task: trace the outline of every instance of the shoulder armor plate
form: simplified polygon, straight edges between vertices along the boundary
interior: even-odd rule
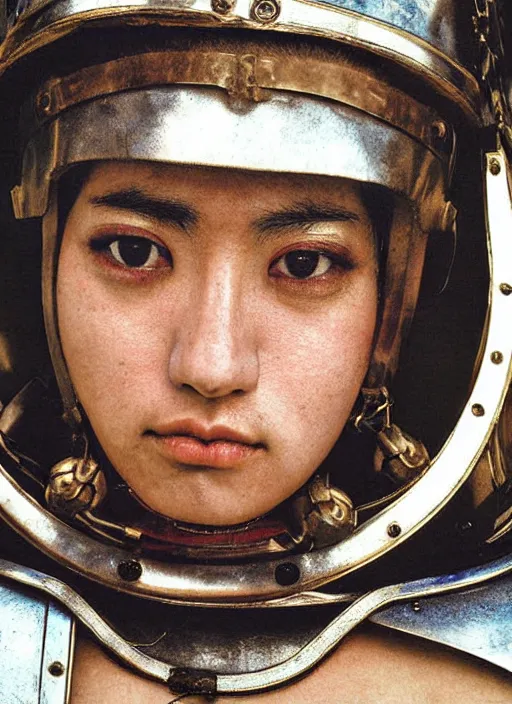
[[[1,703],[16,702],[23,704],[66,704],[69,700],[70,678],[74,636],[74,618],[55,601],[43,594],[10,580],[0,579],[0,673],[0,699]]]
[[[512,646],[510,635],[512,628],[512,576],[508,575],[491,581],[473,589],[396,604],[372,615],[369,619],[378,624],[437,642],[476,656],[512,672]]]

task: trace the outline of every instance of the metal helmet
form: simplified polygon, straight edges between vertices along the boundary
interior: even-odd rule
[[[188,3],[159,0],[117,3],[113,0],[37,1],[5,9],[6,33],[0,55],[0,75],[9,118],[19,125],[12,198],[16,219],[43,218],[43,304],[51,357],[68,422],[81,443],[84,419],[67,372],[56,321],[54,289],[58,242],[58,181],[72,166],[102,160],[134,160],[340,177],[376,185],[390,195],[393,205],[382,276],[380,318],[371,362],[354,419],[356,427],[376,431],[380,472],[387,472],[396,483],[386,494],[354,506],[346,494],[315,477],[299,498],[306,509],[290,508],[291,519],[300,525],[288,546],[278,541],[249,563],[232,562],[225,554],[215,564],[160,559],[144,551],[133,560],[140,531],[130,525],[112,525],[100,511],[108,483],[89,454],[64,460],[43,478],[50,507],[67,521],[61,521],[15,477],[32,470],[9,441],[9,430],[15,423],[24,396],[5,408],[1,423],[5,464],[0,469],[0,510],[8,523],[50,557],[92,580],[128,593],[179,604],[211,606],[320,603],[323,596],[306,594],[376,561],[444,517],[460,526],[460,515],[450,516],[450,505],[464,506],[463,524],[476,527],[477,543],[490,551],[503,544],[512,525],[510,505],[510,406],[505,403],[510,377],[512,331],[507,323],[512,300],[510,179],[510,66],[505,2],[489,0],[420,0],[405,3],[346,0],[311,2],[292,0],[198,0]],[[454,241],[458,210],[463,211],[476,186],[486,211],[474,237],[459,227],[458,249],[487,242],[488,262],[478,263],[488,281],[472,380],[459,403],[459,416],[437,444],[435,458],[429,462],[423,447],[391,422],[388,386],[397,369],[401,343],[416,306],[429,234],[440,249]],[[4,348],[4,368],[17,365]],[[213,138],[196,139],[207,131]],[[285,676],[276,671],[273,682]]]

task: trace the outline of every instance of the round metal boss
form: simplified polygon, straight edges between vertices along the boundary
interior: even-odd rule
[[[213,11],[219,14],[227,14],[232,11],[233,11],[236,5],[236,0],[211,0],[211,6]]]
[[[273,21],[280,15],[280,3],[276,0],[255,0],[251,9],[251,14],[252,18],[263,23],[268,23]]]

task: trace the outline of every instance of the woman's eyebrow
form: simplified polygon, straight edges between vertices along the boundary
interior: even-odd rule
[[[155,197],[137,188],[130,188],[112,192],[99,196],[90,197],[90,203],[96,206],[106,206],[130,211],[156,220],[163,223],[175,226],[186,232],[197,223],[199,216],[196,210],[187,204],[178,200]]]
[[[358,214],[343,207],[329,203],[318,203],[310,201],[300,201],[285,209],[269,213],[257,219],[254,223],[254,227],[260,239],[265,239],[275,233],[294,227],[301,227],[306,228],[311,225],[322,222],[336,222],[357,221],[361,220]]]

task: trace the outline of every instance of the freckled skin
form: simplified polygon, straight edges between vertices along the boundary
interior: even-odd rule
[[[105,164],[95,167],[71,211],[64,231],[57,278],[58,320],[65,358],[79,399],[108,458],[142,501],[155,511],[178,520],[208,524],[235,524],[265,513],[291,495],[314,473],[334,444],[348,418],[368,367],[376,315],[376,268],[372,228],[356,185],[339,179],[137,164]],[[173,462],[152,434],[156,429],[182,419],[192,419],[205,426],[222,425],[245,435],[258,448],[244,460],[227,468],[194,467]],[[199,218],[186,234],[177,226],[129,210],[91,204],[91,198],[135,187],[157,198],[171,198],[191,205]],[[257,239],[254,224],[258,218],[305,200],[343,207],[356,215],[353,220],[284,229],[263,242]],[[107,253],[91,249],[91,238],[121,230],[155,241],[173,260],[160,257],[154,268],[141,272],[121,266]],[[298,281],[282,273],[282,253],[304,248],[325,250],[325,246],[343,249],[353,266],[332,268],[320,276]]]

